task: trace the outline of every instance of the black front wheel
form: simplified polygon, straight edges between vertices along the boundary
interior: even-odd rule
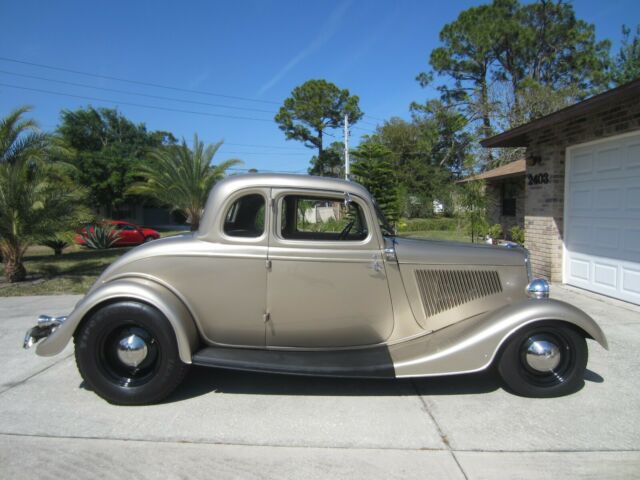
[[[186,373],[187,367],[179,358],[177,344],[173,329],[163,314],[153,307],[143,303],[131,301],[124,301],[109,304],[99,309],[85,320],[74,336],[76,363],[83,379],[96,393],[111,403],[125,405],[149,404],[159,402],[171,393],[181,381]]]
[[[514,333],[507,341],[498,360],[498,370],[507,387],[517,394],[530,397],[555,397],[572,393],[582,388],[588,357],[588,350],[584,336],[573,328],[560,322],[545,322],[532,325]]]

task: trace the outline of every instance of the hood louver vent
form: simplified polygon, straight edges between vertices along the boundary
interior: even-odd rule
[[[427,318],[476,299],[495,294],[503,291],[497,271],[463,270],[415,270],[417,284]]]

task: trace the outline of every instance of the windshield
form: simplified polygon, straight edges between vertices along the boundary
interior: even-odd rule
[[[385,217],[383,213],[375,199],[373,199],[377,220],[380,227],[382,231],[383,235],[390,236],[396,236],[395,230],[388,222]]]

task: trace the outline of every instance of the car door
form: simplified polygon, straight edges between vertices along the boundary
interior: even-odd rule
[[[276,218],[272,225],[268,251],[270,267],[267,277],[267,300],[266,345],[276,347],[304,347],[327,348],[377,344],[387,339],[393,328],[393,316],[384,263],[382,259],[382,240],[366,200],[352,195],[347,202],[343,192],[300,191],[285,189],[272,189],[272,211]]]
[[[119,224],[121,237],[120,241],[116,242],[119,244],[134,245],[138,245],[144,242],[144,237],[140,230],[133,225],[125,224]]]

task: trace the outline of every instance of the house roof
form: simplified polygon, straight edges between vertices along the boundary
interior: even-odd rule
[[[477,175],[473,175],[459,181],[458,183],[461,183],[469,181],[482,180],[487,180],[500,179],[524,175],[526,170],[526,159],[520,159],[493,169],[489,170]]]
[[[532,121],[484,140],[480,142],[482,146],[486,148],[501,147],[522,147],[527,146],[527,134],[533,131],[554,125],[560,122],[572,119],[579,116],[587,114],[604,107],[609,107],[617,103],[621,103],[628,99],[634,99],[636,102],[640,95],[640,79],[638,79],[602,93],[555,112]]]

